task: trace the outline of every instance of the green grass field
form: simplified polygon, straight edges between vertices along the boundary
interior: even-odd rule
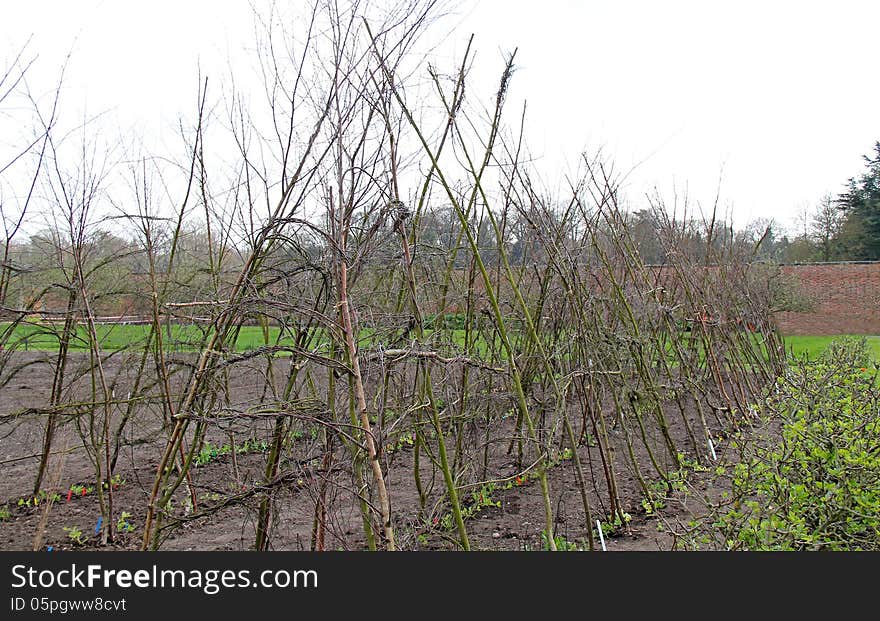
[[[820,354],[836,338],[842,338],[835,336],[788,336],[784,338],[787,350],[797,357],[808,356],[812,358]],[[875,361],[880,362],[880,336],[854,336],[851,338],[865,338],[871,351]]]
[[[29,351],[54,351],[58,349],[61,326],[46,327],[29,324],[17,326],[6,346]],[[149,325],[112,325],[105,324],[96,326],[97,335],[103,350],[116,351],[132,346],[136,347],[146,339],[150,329]],[[194,351],[200,348],[203,334],[199,326],[189,325],[172,325],[169,333],[163,330],[164,343],[167,351]],[[245,351],[266,344],[262,328],[257,326],[243,326],[240,331],[236,344],[236,351]],[[86,326],[79,326],[70,346],[71,350],[87,350],[89,346]],[[269,342],[274,343],[278,336],[279,328],[269,328]],[[0,334],[8,328],[7,324],[0,326]]]
[[[7,342],[7,347],[30,351],[53,351],[58,349],[60,327],[29,325],[19,325]],[[149,330],[148,325],[98,325],[96,330],[103,350],[114,351],[137,345],[147,337]],[[165,346],[168,351],[197,351],[200,347],[202,332],[198,326],[188,325],[173,325],[170,334],[163,332]],[[836,336],[786,336],[785,341],[787,350],[797,357],[814,357],[820,354]],[[240,331],[235,347],[236,351],[245,351],[264,345],[267,339],[260,326],[243,326]],[[71,350],[87,350],[89,345],[85,326],[79,326],[75,337],[71,344]],[[880,363],[880,336],[865,336],[875,359]],[[463,346],[464,330],[453,330],[452,335],[456,345]],[[274,344],[278,338],[279,328],[271,326],[268,331],[269,342]],[[371,341],[372,331],[364,330],[361,335],[362,341]],[[485,342],[477,344],[477,350],[486,350]],[[9,325],[0,324],[0,335]],[[282,344],[289,342],[287,338]]]
[[[7,348],[25,351],[58,351],[61,326],[27,324],[17,326],[5,344]],[[127,348],[137,348],[142,346],[150,331],[150,325],[101,324],[95,327],[102,351],[117,351]],[[170,332],[163,328],[163,345],[166,351],[173,352],[200,351],[203,340],[202,327],[194,325],[172,325]],[[241,326],[235,345],[235,351],[248,351],[267,344],[291,345],[293,340],[288,335],[278,342],[280,328],[268,327],[268,339],[261,326]],[[86,326],[79,326],[70,346],[71,351],[86,351],[90,348]],[[375,338],[376,332],[370,329],[361,329],[360,339],[362,346],[369,347],[379,343],[382,338]],[[454,345],[460,347],[464,346],[465,330],[451,330]],[[481,338],[476,346],[479,354],[485,354],[488,347]],[[10,325],[6,324],[0,324],[0,338]]]

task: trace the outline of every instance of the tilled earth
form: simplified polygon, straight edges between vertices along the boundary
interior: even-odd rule
[[[104,549],[96,533],[100,509],[93,459],[83,447],[97,430],[91,429],[88,415],[61,422],[57,431],[41,494],[33,495],[46,418],[53,377],[52,354],[31,352],[11,354],[7,366],[25,365],[0,390],[0,508],[6,507],[0,526],[0,548],[8,550],[55,549]],[[163,532],[162,550],[235,550],[253,547],[264,472],[270,425],[263,421],[210,426],[205,436],[213,447],[236,446],[237,450],[206,451],[191,472],[192,491],[182,484],[174,496],[174,513],[181,521]],[[327,508],[325,549],[366,549],[366,543],[356,491],[362,485],[352,473],[350,457],[339,445],[328,458],[314,432],[295,435],[289,456],[282,464],[283,479],[274,488],[270,549],[293,550],[312,548],[316,503],[322,494]],[[484,483],[463,487],[461,497],[469,514],[466,521],[472,548],[488,550],[546,550],[543,501],[538,480],[507,451],[513,428],[513,419],[504,419],[466,431],[474,447],[461,453],[473,464],[481,453],[491,469],[473,478]],[[610,430],[621,507],[631,518],[628,524],[604,535],[608,551],[682,549],[689,520],[705,511],[707,498],[718,498],[719,484],[710,471],[692,471],[666,498],[660,511],[646,509],[645,495],[625,457],[621,429]],[[399,545],[405,549],[456,549],[458,544],[442,499],[443,480],[423,451],[420,463],[425,500],[423,507],[413,479],[415,449],[404,433],[396,444],[388,444],[383,458]],[[166,446],[167,430],[160,408],[142,408],[123,430],[112,486],[113,515],[118,527],[111,549],[138,549],[142,543],[144,517],[159,461]],[[610,515],[599,449],[588,443],[578,449],[590,492],[591,520],[586,520],[572,459],[564,458],[548,471],[558,540],[581,549],[589,548],[591,530],[595,549],[601,548],[594,524]],[[229,374],[227,403],[253,404],[268,399],[262,381],[264,367],[236,366]],[[132,360],[117,355],[104,363],[115,396],[127,395],[138,367]],[[670,429],[677,446],[689,446],[684,430],[673,424]],[[73,354],[70,374],[88,364],[87,354]],[[722,440],[715,448],[722,462],[728,449]],[[88,376],[82,376],[80,390],[88,391]],[[196,507],[186,506],[193,494],[196,498]],[[114,431],[122,414],[116,414],[112,426]]]

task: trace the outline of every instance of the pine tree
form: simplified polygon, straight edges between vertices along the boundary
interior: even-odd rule
[[[847,186],[847,191],[840,195],[837,201],[846,214],[846,218],[841,235],[841,240],[846,246],[846,253],[850,258],[858,260],[880,260],[880,141],[875,143],[873,156],[864,156],[867,170],[859,176],[849,179]]]

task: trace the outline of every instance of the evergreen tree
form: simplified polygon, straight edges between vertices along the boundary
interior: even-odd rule
[[[847,191],[840,195],[837,202],[847,215],[841,233],[841,241],[845,246],[845,252],[851,260],[880,260],[880,141],[875,143],[873,156],[864,156],[867,170],[859,176],[849,179]]]

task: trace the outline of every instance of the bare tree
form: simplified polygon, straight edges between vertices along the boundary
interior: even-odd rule
[[[828,193],[822,199],[812,215],[810,226],[810,236],[819,249],[821,260],[826,262],[834,259],[837,255],[840,235],[845,217],[844,213],[835,202],[834,198]]]

